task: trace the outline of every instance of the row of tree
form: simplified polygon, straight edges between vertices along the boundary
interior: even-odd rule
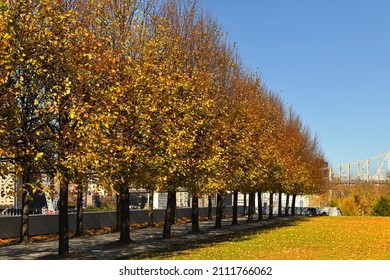
[[[68,230],[68,187],[71,182],[78,184],[80,194],[91,179],[119,196],[118,212],[120,219],[120,242],[130,242],[129,221],[129,187],[169,193],[163,236],[169,236],[175,202],[175,192],[180,188],[188,189],[193,198],[193,230],[199,230],[196,213],[198,197],[203,194],[217,194],[217,208],[222,209],[222,197],[228,191],[249,193],[249,209],[253,209],[255,192],[286,193],[290,195],[317,193],[325,184],[326,163],[316,138],[291,109],[287,109],[279,97],[261,84],[260,78],[242,65],[236,48],[228,43],[224,32],[216,21],[193,1],[167,0],[163,1],[143,0],[0,0],[0,156],[15,166],[23,181],[24,211],[28,211],[28,199],[40,184],[36,174],[41,173],[54,174],[60,186],[59,219],[59,256],[69,252]],[[222,213],[217,211],[216,226],[220,226]]]

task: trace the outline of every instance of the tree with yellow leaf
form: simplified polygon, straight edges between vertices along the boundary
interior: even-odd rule
[[[135,106],[138,137],[140,141],[140,150],[143,154],[138,161],[139,166],[148,166],[158,178],[160,191],[168,191],[168,199],[165,225],[163,235],[165,237],[169,236],[175,201],[175,192],[180,188],[191,188],[192,193],[200,193],[195,190],[195,186],[201,187],[202,183],[194,181],[195,176],[200,176],[199,165],[194,153],[199,152],[201,143],[201,134],[206,125],[205,119],[208,113],[208,108],[211,104],[208,95],[207,83],[209,79],[204,69],[204,57],[200,50],[202,42],[197,25],[194,6],[179,5],[179,1],[168,1],[165,5],[160,6],[150,20],[150,28],[142,44],[142,55],[137,62],[137,77],[135,91],[140,93]]]
[[[96,178],[101,185],[105,186],[119,195],[118,211],[120,220],[120,243],[131,243],[130,233],[129,200],[129,187],[152,186],[151,182],[145,182],[144,179],[153,177],[143,176],[143,172],[153,173],[150,163],[145,159],[149,152],[146,143],[150,126],[151,116],[156,114],[156,109],[153,105],[153,101],[149,85],[152,77],[148,75],[148,65],[144,62],[152,50],[154,42],[150,39],[150,28],[148,11],[151,7],[153,1],[105,1],[92,1],[91,12],[89,19],[91,31],[99,38],[100,53],[92,53],[96,61],[92,87],[95,93],[94,97],[96,104],[93,111],[89,113],[89,120],[86,126],[88,136],[95,140],[85,144],[89,155],[91,168],[97,173]]]
[[[286,123],[286,143],[283,148],[285,152],[284,160],[285,164],[285,168],[287,176],[285,182],[285,186],[286,192],[292,195],[292,215],[295,215],[295,199],[297,195],[304,194],[310,194],[322,192],[327,188],[326,178],[327,166],[324,156],[319,146],[317,138],[312,136],[309,129],[302,125],[301,119],[290,110]]]
[[[39,168],[43,168],[43,158],[48,140],[43,123],[37,113],[41,108],[40,102],[43,95],[42,81],[48,73],[44,67],[45,59],[45,51],[42,40],[44,36],[40,27],[40,17],[37,13],[38,5],[35,1],[1,1],[1,14],[0,35],[2,43],[0,49],[0,65],[1,77],[0,81],[1,93],[0,97],[2,109],[0,113],[1,125],[0,131],[2,136],[0,142],[1,148],[16,167],[16,176],[22,175],[22,222],[20,242],[28,242],[28,203],[32,198],[33,193],[37,190],[38,186],[35,182]],[[42,46],[39,50],[36,46]]]

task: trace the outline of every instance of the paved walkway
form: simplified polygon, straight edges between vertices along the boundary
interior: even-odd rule
[[[239,225],[231,226],[231,219],[222,220],[222,228],[218,229],[214,228],[214,221],[204,221],[200,222],[201,233],[196,234],[191,232],[191,223],[176,224],[172,226],[172,237],[167,239],[161,239],[162,227],[135,229],[131,231],[131,238],[134,242],[128,245],[119,245],[117,241],[119,240],[119,232],[95,235],[88,235],[80,237],[71,238],[69,243],[70,251],[67,259],[92,259],[111,260],[128,257],[141,252],[154,251],[158,251],[175,246],[229,233],[235,231],[239,231],[264,227],[266,225],[274,224],[296,219],[295,217],[282,217],[270,219],[266,219],[260,222],[246,223],[246,217],[239,217]],[[26,244],[9,245],[0,248],[0,260],[21,260],[44,259],[57,259],[58,240],[47,240]]]

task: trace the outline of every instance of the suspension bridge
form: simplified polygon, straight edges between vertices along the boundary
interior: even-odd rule
[[[378,155],[367,159],[333,166],[329,167],[329,179],[331,182],[335,182],[339,184],[349,185],[353,185],[358,183],[367,182],[375,184],[384,184],[389,181],[390,169],[390,165],[389,161],[390,157],[390,151],[383,153]]]

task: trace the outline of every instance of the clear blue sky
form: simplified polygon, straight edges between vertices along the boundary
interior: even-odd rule
[[[212,14],[228,33],[229,41],[236,42],[242,59],[246,66],[260,73],[264,84],[271,90],[279,93],[287,106],[291,106],[313,133],[317,134],[326,157],[331,165],[342,164],[353,161],[362,160],[390,150],[390,1],[380,0],[201,0],[203,8]]]

